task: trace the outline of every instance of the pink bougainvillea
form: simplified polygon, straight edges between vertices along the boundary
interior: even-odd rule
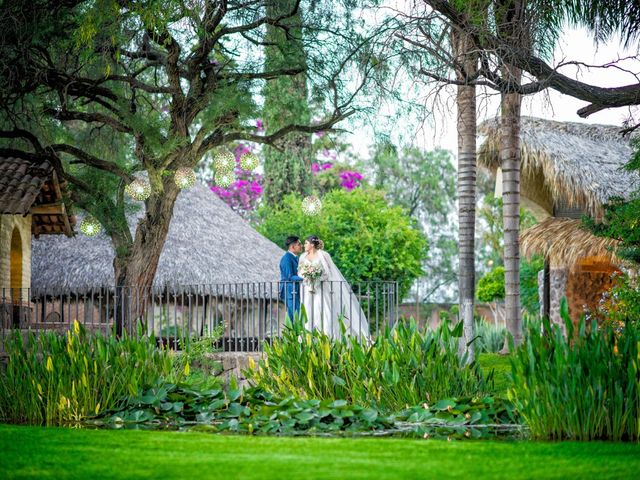
[[[236,161],[236,167],[234,171],[237,180],[227,187],[223,187],[213,184],[209,187],[215,193],[231,207],[235,211],[243,216],[248,216],[250,212],[254,211],[263,193],[263,176],[251,171],[245,170],[240,167],[240,158],[243,154],[252,151],[247,145],[239,144],[234,149],[234,154]]]
[[[346,190],[351,191],[360,186],[363,178],[362,174],[356,171],[345,171],[340,173],[340,177],[341,181],[340,185]]]
[[[322,164],[315,162],[313,163],[312,164],[311,169],[314,174],[316,174],[322,171],[330,169],[333,167],[333,164],[329,162],[322,163]]]

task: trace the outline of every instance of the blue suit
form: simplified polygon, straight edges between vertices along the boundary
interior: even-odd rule
[[[279,297],[285,302],[287,309],[287,313],[290,319],[293,320],[294,314],[300,311],[300,283],[304,279],[297,275],[298,265],[298,257],[291,252],[287,252],[281,259],[280,264],[280,278],[281,282],[279,288]]]

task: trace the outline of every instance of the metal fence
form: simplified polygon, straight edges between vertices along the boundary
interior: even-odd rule
[[[396,282],[369,282],[350,285],[345,282],[319,282],[312,294],[308,290],[279,282],[245,283],[170,286],[160,289],[145,289],[130,287],[107,288],[101,287],[83,289],[79,292],[63,289],[40,290],[32,289],[0,289],[0,325],[3,336],[11,329],[34,331],[67,331],[76,319],[90,332],[101,332],[105,335],[126,333],[130,335],[153,334],[158,342],[176,349],[182,348],[185,342],[195,338],[219,336],[216,347],[224,351],[260,351],[263,343],[281,335],[287,315],[287,305],[281,298],[281,289],[291,293],[291,301],[314,306],[307,314],[307,328],[322,328],[324,322],[341,317],[347,326],[367,322],[370,334],[374,336],[387,326],[392,326],[398,321],[399,303],[398,286]],[[314,303],[309,295],[319,295],[326,300]]]

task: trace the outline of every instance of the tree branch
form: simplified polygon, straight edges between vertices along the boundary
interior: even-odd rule
[[[610,88],[594,86],[571,78],[560,73],[529,51],[508,43],[486,30],[479,32],[448,0],[423,0],[457,28],[466,32],[470,32],[475,44],[484,51],[493,53],[504,63],[522,69],[535,77],[542,83],[562,93],[592,103],[578,110],[578,115],[584,118],[598,111],[605,109],[640,104],[640,84],[635,84]]]
[[[100,123],[111,126],[115,130],[125,133],[133,134],[133,130],[118,120],[105,114],[95,112],[93,113],[87,112],[71,111],[66,109],[62,110],[48,108],[43,111],[61,121],[68,121],[79,120],[88,123]]]
[[[74,146],[66,144],[55,144],[48,147],[55,152],[63,152],[72,155],[79,160],[71,163],[81,163],[113,174],[123,179],[127,184],[134,180],[132,177],[114,163],[100,159]]]

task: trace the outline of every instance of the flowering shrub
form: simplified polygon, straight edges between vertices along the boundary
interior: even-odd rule
[[[347,191],[351,191],[360,186],[360,182],[362,181],[363,177],[359,172],[355,171],[345,171],[340,173],[340,177],[341,181],[340,185]]]
[[[314,177],[314,185],[316,190],[321,194],[325,194],[336,189],[343,189],[347,191],[351,191],[361,186],[363,182],[363,176],[360,172],[353,170],[352,166],[347,165],[337,162],[314,162],[311,167]]]
[[[333,164],[329,162],[324,163],[320,164],[316,162],[314,162],[311,168],[313,173],[316,174],[322,171],[330,169],[333,167]]]
[[[224,187],[212,184],[210,188],[235,211],[244,217],[246,217],[255,210],[263,193],[263,176],[254,172],[243,169],[240,165],[240,159],[243,154],[251,151],[245,144],[238,144],[234,150],[234,154],[236,162],[235,174],[236,180],[227,187]]]

